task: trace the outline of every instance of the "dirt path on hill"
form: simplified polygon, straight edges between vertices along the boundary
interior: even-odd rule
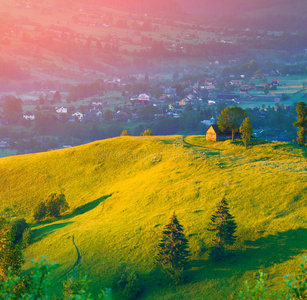
[[[61,279],[65,277],[77,267],[77,265],[81,263],[82,259],[82,257],[78,248],[76,244],[75,245],[74,234],[72,237],[72,242],[74,247],[75,247],[77,254],[77,259],[73,266],[66,272],[64,272],[66,273],[59,278]]]
[[[80,252],[78,248],[75,243],[74,239],[74,235],[73,234],[72,239],[73,245],[75,246],[77,253],[77,259],[76,263],[75,263],[73,268],[77,266],[82,260],[82,255],[81,257]]]

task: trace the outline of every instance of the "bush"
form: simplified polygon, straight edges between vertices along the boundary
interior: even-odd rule
[[[154,136],[154,134],[152,130],[148,129],[146,129],[142,134],[141,132],[141,136]]]
[[[89,282],[86,277],[82,277],[80,276],[76,278],[71,277],[67,279],[68,280],[63,283],[63,299],[91,299],[91,294],[89,291]],[[81,296],[82,294],[83,298]]]
[[[120,136],[130,136],[130,132],[129,134],[128,130],[123,130]]]
[[[32,232],[30,228],[29,227],[25,229],[22,236],[22,244],[23,248],[25,248],[29,246],[32,242]]]
[[[24,232],[29,226],[26,221],[25,219],[16,219],[11,222],[11,236],[12,242],[16,244],[17,243],[22,240],[23,234]]]
[[[286,275],[286,280],[285,282],[286,288],[275,291],[273,284],[266,282],[264,274],[260,272],[260,276],[252,286],[246,280],[245,285],[245,291],[240,291],[240,297],[242,300],[259,299],[273,300],[281,299],[302,300],[307,299],[307,273],[306,258],[303,258],[303,262],[300,266],[301,270],[299,275],[293,276]]]
[[[112,287],[120,293],[121,295],[120,299],[124,299],[127,300],[132,299],[136,299],[141,290],[140,285],[140,279],[138,273],[136,272],[131,271],[129,267],[124,263],[122,263],[120,267],[117,269],[113,278]]]
[[[73,280],[68,280],[64,285],[64,289],[63,294],[56,298],[50,294],[55,291],[50,289],[51,284],[50,277],[54,266],[48,264],[46,260],[44,259],[37,263],[33,267],[31,272],[27,273],[16,274],[12,268],[7,269],[6,276],[2,281],[0,285],[0,299],[40,299],[48,300],[57,299],[65,300],[63,299],[78,300],[94,300],[89,291],[89,282],[86,277]],[[110,291],[103,291],[94,299],[105,299],[105,297]]]
[[[64,194],[61,194],[53,193],[49,195],[46,201],[46,216],[51,217],[57,217],[61,216],[61,214],[69,208],[69,206],[67,202]]]
[[[46,216],[47,209],[45,203],[43,202],[41,202],[34,208],[33,213],[33,217],[36,222],[38,222],[45,218]]]

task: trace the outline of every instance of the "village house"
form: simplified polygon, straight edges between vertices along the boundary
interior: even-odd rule
[[[78,111],[77,111],[73,113],[72,116],[75,120],[77,120],[81,122],[83,121],[83,116],[84,116],[82,112]]]
[[[91,103],[90,104],[94,106],[101,106],[102,108],[103,104],[103,101],[99,99],[92,99]]]
[[[67,114],[68,110],[68,108],[66,107],[61,106],[63,107],[56,107],[55,109],[58,114]]]
[[[143,93],[144,94],[140,94],[138,97],[138,103],[142,105],[148,105],[150,98],[151,97],[147,94]]]
[[[35,113],[33,112],[28,111],[23,114],[23,118],[27,120],[35,120]]]
[[[180,99],[179,104],[180,106],[184,106],[192,102],[188,99],[186,98],[181,100]]]
[[[219,129],[217,124],[211,124],[206,131],[206,140],[215,141],[221,141],[229,139],[233,138],[232,137],[231,131],[227,130],[226,130],[223,132]]]

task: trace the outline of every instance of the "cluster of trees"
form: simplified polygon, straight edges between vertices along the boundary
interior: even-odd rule
[[[249,142],[253,132],[253,128],[249,117],[246,117],[248,113],[239,107],[226,107],[221,113],[218,117],[217,125],[218,125],[220,130],[223,132],[227,130],[231,131],[232,135],[232,140],[234,139],[234,135],[239,131],[241,135],[246,149]],[[296,106],[297,117],[297,121],[293,123],[294,127],[298,128],[297,135],[297,141],[300,146],[306,145],[307,123],[307,104],[303,102],[299,102]],[[284,118],[282,118],[283,114],[277,114],[281,117],[275,119],[277,123],[281,123]],[[294,128],[291,126],[290,130]],[[291,118],[288,120],[291,121]],[[241,121],[242,125],[240,126]],[[250,109],[248,112],[250,113]]]
[[[161,240],[158,245],[158,253],[156,259],[157,265],[171,280],[175,284],[179,284],[183,282],[185,278],[184,272],[188,264],[190,253],[188,241],[184,234],[183,226],[179,222],[174,212],[168,224],[163,228]],[[213,246],[210,252],[210,257],[217,261],[223,259],[227,256],[226,245],[231,245],[235,242],[236,236],[234,235],[237,226],[233,216],[230,214],[227,201],[224,197],[218,204],[215,212],[211,217],[211,221],[207,229],[215,234],[213,241]]]
[[[44,219],[49,217],[52,218],[60,217],[62,213],[69,209],[69,206],[67,202],[64,194],[51,193],[47,198],[45,202],[41,202],[34,208],[33,213],[33,217],[36,222],[38,222]]]
[[[247,116],[246,118],[246,113],[242,108],[233,106],[234,107],[226,107],[221,113],[218,117],[217,126],[218,124],[219,129],[223,132],[227,130],[231,131],[232,135],[232,140],[234,140],[234,137],[237,132],[241,132],[242,139],[246,149],[249,142],[253,132],[253,128],[251,124],[250,120]],[[241,121],[242,125],[240,126]]]
[[[235,75],[238,78],[243,74],[248,78],[252,77],[258,70],[259,72],[259,67],[257,63],[257,62],[252,61],[248,63],[246,63],[244,64],[239,67],[234,66],[232,67],[225,67],[222,72],[222,75],[228,77],[231,75]]]
[[[253,125],[254,129],[264,128],[269,127],[275,130],[287,131],[287,137],[289,141],[293,140],[296,134],[293,124],[296,120],[296,114],[295,112],[296,106],[294,105],[285,109],[283,103],[279,103],[274,106],[267,105],[269,106],[262,105],[262,107],[249,108],[245,109],[245,110]],[[273,135],[273,130],[271,130],[271,131]]]

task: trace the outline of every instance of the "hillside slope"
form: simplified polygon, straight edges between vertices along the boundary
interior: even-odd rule
[[[183,7],[185,11],[193,13],[200,14],[208,16],[212,15],[216,16],[227,15],[236,15],[241,17],[245,17],[249,16],[256,17],[260,15],[268,17],[277,15],[282,16],[301,16],[305,17],[307,9],[306,4],[303,0],[278,0],[254,1],[236,0],[232,1],[222,0],[192,0],[188,1],[184,0],[177,0],[179,4]]]
[[[103,287],[109,287],[112,274],[119,264],[124,261],[142,274],[145,290],[140,298],[147,299],[225,299],[225,295],[234,297],[243,286],[244,279],[252,280],[258,271],[270,272],[274,281],[283,280],[283,275],[295,272],[301,256],[306,255],[307,235],[307,165],[306,154],[300,149],[284,143],[260,144],[246,151],[239,145],[234,145],[229,142],[208,143],[200,136],[184,138],[180,136],[159,137],[120,137],[64,150],[0,159],[0,180],[1,184],[0,209],[3,215],[25,217],[30,221],[33,206],[53,192],[64,192],[72,210],[62,219],[33,226],[36,241],[25,251],[26,261],[43,256],[57,263],[53,279],[54,285],[68,276],[80,273],[92,279],[92,288],[95,294]],[[188,283],[175,290],[160,282],[154,269],[154,260],[156,245],[162,229],[174,210],[188,237],[192,252]],[[205,229],[217,203],[225,194],[238,225],[237,241],[233,248],[235,252],[232,258],[224,263],[214,263],[208,259],[207,253],[199,251],[203,244],[208,249],[213,235]]]

